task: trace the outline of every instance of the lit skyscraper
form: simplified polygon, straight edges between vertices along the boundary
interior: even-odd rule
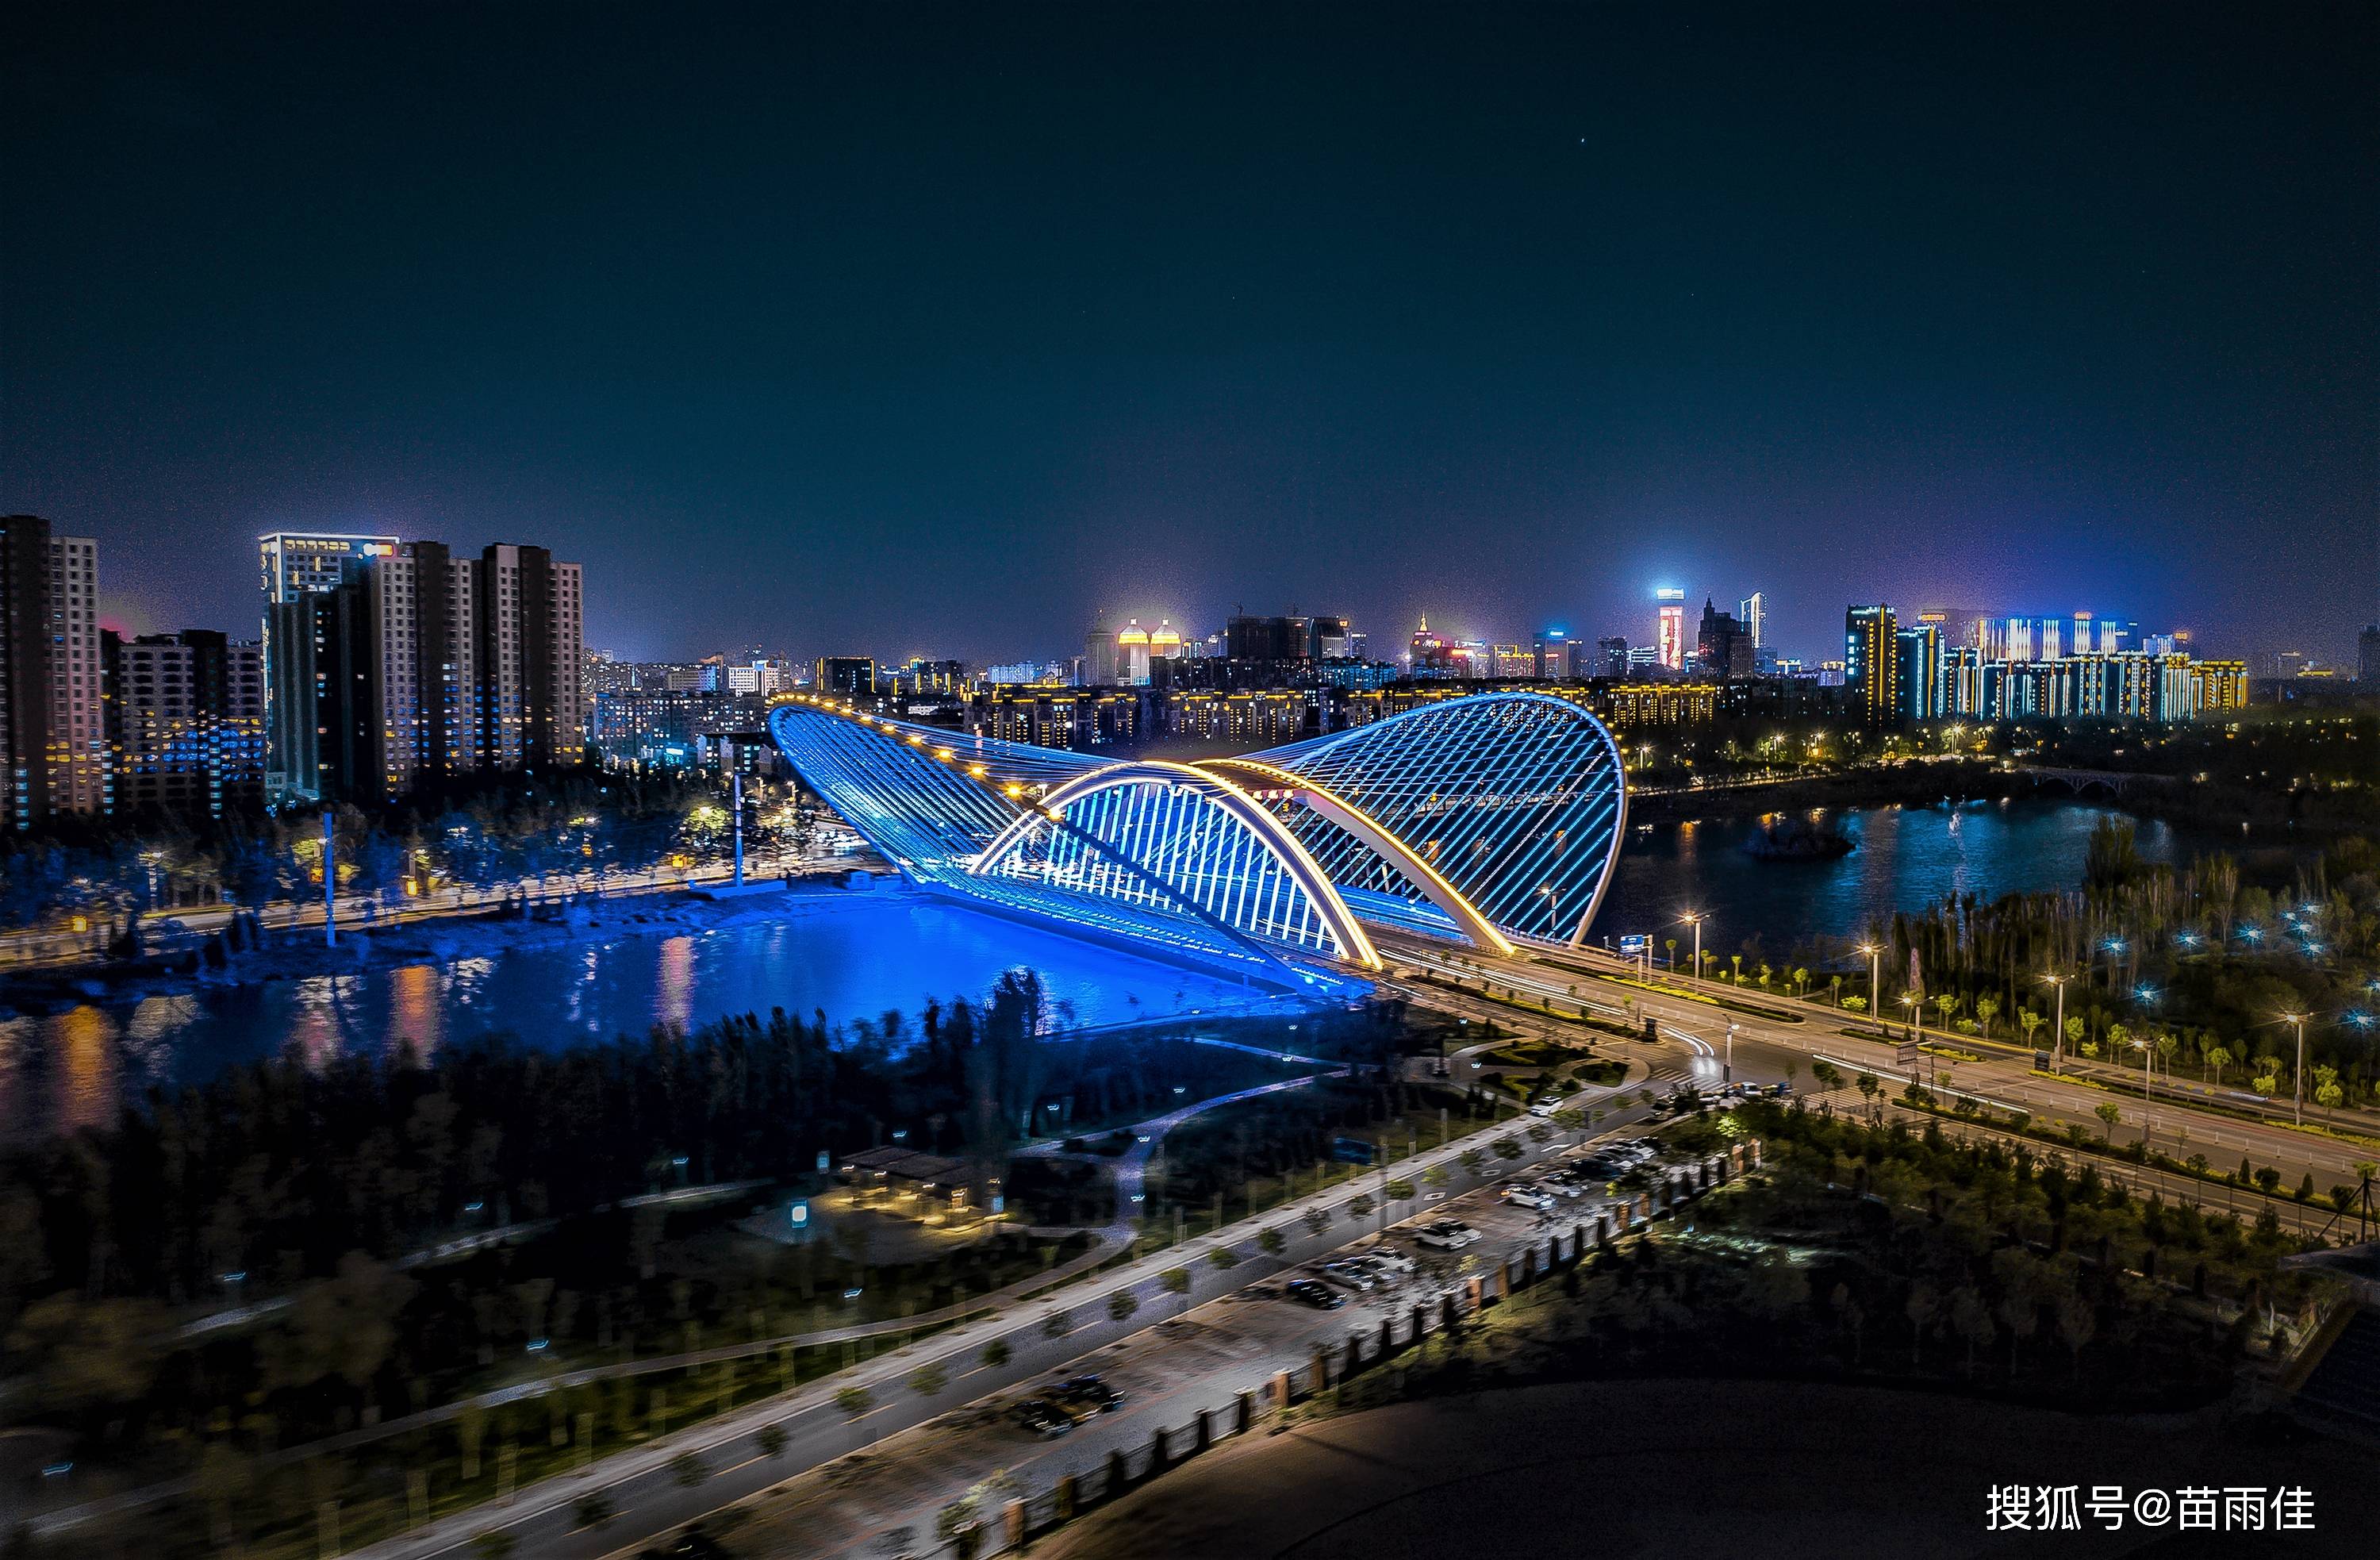
[[[1851,607],[1847,612],[1844,684],[1852,689],[1852,704],[1865,725],[1892,725],[1897,713],[1900,649],[1895,611],[1889,604]]]
[[[1748,636],[1752,647],[1755,652],[1766,647],[1765,631],[1765,593],[1756,591],[1739,602],[1735,615]]]
[[[1685,664],[1687,647],[1684,627],[1685,591],[1681,588],[1656,589],[1657,617],[1655,648],[1658,665],[1671,671],[1682,671]]]
[[[1921,623],[1895,632],[1898,663],[1895,675],[1897,685],[1895,702],[1901,718],[1920,722],[1936,719],[1945,713],[1942,642],[1939,628],[1932,623]]]

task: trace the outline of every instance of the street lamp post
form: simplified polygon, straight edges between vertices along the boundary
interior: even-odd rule
[[[1693,963],[1689,973],[1696,979],[1700,978],[1700,952],[1701,930],[1705,916],[1699,911],[1690,911],[1682,917],[1682,920],[1693,928]]]
[[[1880,1003],[1880,945],[1870,943],[1858,945],[1856,951],[1866,954],[1871,958],[1871,981],[1868,1000],[1872,1018],[1881,1030],[1885,1028]]]
[[[1726,1056],[1723,1065],[1723,1082],[1731,1084],[1732,1069],[1731,1064],[1733,1037],[1739,1026],[1732,1020],[1728,1023],[1726,1032]]]
[[[2296,1065],[2293,1084],[2293,1120],[2296,1125],[2302,1125],[2304,1030],[2307,1016],[2302,1013],[2289,1013],[2281,1016],[2284,1021],[2290,1023],[2295,1030],[2296,1045]]]
[[[2069,978],[2063,975],[2051,974],[2043,976],[2043,980],[2053,985],[2056,993],[2056,1009],[2053,1020],[2053,1054],[2052,1072],[2055,1077],[2062,1072],[2063,1049],[2065,1039],[2063,1025],[2063,987]]]

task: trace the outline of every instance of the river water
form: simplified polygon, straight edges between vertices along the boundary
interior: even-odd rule
[[[1826,823],[1855,842],[1853,852],[1835,859],[1803,862],[1763,861],[1742,848],[1758,826],[1752,820],[1682,822],[1633,829],[1590,937],[1597,942],[1639,932],[1653,936],[1656,959],[1667,957],[1666,939],[1676,936],[1681,965],[1691,962],[1692,929],[1679,922],[1689,909],[1704,913],[1704,951],[1729,957],[1756,935],[1762,957],[1778,965],[1798,945],[1856,940],[1865,926],[1887,924],[1896,909],[1919,910],[1950,894],[1973,894],[1980,904],[2005,895],[2073,888],[2081,884],[2089,837],[2103,819],[2130,816],[2086,803],[2001,799],[1947,805],[1809,811],[1802,816]],[[2240,842],[2189,833],[2155,821],[2135,820],[2137,850],[2146,861],[2175,864]]]
[[[1236,985],[892,889],[794,897],[781,919],[704,932],[615,939],[323,978],[213,988],[119,1006],[83,1006],[60,1016],[0,1020],[0,1121],[16,1129],[103,1120],[116,1100],[159,1082],[194,1079],[294,1045],[309,1055],[389,1052],[408,1042],[423,1052],[492,1030],[548,1047],[781,1007],[839,1020],[917,1009],[928,997],[980,996],[1008,968],[1029,966],[1072,1020],[1087,1026],[1195,1009],[1209,1012],[1265,1000]],[[1799,943],[1852,936],[1865,923],[1957,892],[1979,898],[2077,884],[2090,832],[2109,810],[2078,803],[1989,802],[1949,808],[1845,810],[1828,819],[1858,843],[1850,856],[1817,863],[1759,862],[1740,848],[1752,823],[1667,823],[1632,832],[1594,936],[1679,935],[1682,959],[1692,940],[1676,918],[1688,908],[1706,912],[1705,949],[1727,956],[1756,933],[1763,957],[1780,965]],[[2137,842],[2149,860],[2177,860],[2207,845],[2155,823],[2141,823]]]
[[[295,1046],[311,1057],[351,1052],[387,1054],[407,1042],[426,1056],[455,1042],[499,1030],[547,1048],[783,1007],[804,1018],[821,1008],[833,1022],[904,1010],[911,1024],[928,998],[981,997],[1006,969],[1033,969],[1061,1020],[1089,1027],[1183,1011],[1236,1010],[1284,1001],[1240,984],[959,908],[903,888],[886,887],[792,896],[782,918],[705,932],[617,938],[328,977],[214,987],[120,1005],[78,1007],[63,1015],[0,1020],[0,1121],[11,1129],[102,1120],[117,1099],[160,1081],[193,1080]]]

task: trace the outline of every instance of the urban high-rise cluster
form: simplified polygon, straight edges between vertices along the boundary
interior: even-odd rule
[[[1905,628],[1891,604],[1852,605],[1845,620],[1845,681],[1863,724],[1881,726],[1947,718],[2009,720],[2040,718],[2183,720],[2241,708],[2248,702],[2249,672],[2243,660],[2200,660],[2189,653],[2187,632],[2141,639],[2135,624],[2082,612],[2068,619],[1924,611]]]
[[[125,639],[100,624],[100,549],[91,538],[59,535],[41,516],[0,516],[0,754],[6,765],[8,827],[24,832],[61,818],[162,810],[209,814],[261,800],[264,754],[261,666],[258,645],[204,628]]]
[[[60,535],[40,516],[0,517],[0,746],[6,759],[9,825],[21,832],[64,816],[163,811],[199,816],[261,806],[395,797],[425,783],[484,772],[577,764],[585,750],[581,570],[539,547],[502,544],[457,557],[443,543],[379,536],[276,532],[259,539],[263,607],[254,638],[203,628],[126,638],[100,624],[100,553],[93,539]]]
[[[345,799],[375,800],[481,772],[545,771],[582,762],[589,712],[583,679],[583,570],[538,545],[492,544],[475,556],[457,555],[446,543],[379,535],[275,532],[260,538],[267,741],[266,791],[273,804]]]

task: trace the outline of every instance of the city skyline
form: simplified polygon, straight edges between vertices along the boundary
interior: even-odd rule
[[[121,30],[68,11],[32,20],[11,52],[10,201],[31,242],[12,260],[0,509],[42,515],[115,558],[112,615],[129,631],[248,625],[247,547],[275,529],[552,539],[610,582],[587,634],[632,656],[683,655],[759,638],[824,653],[901,646],[976,660],[1059,652],[1124,591],[1198,615],[1328,607],[1387,634],[1416,622],[1629,633],[1646,581],[1767,602],[1767,641],[1815,654],[1848,598],[2068,610],[2070,588],[2259,663],[2286,648],[2344,664],[2374,610],[2374,169],[2357,123],[2370,14],[2053,16],[1512,13],[1495,27],[1424,8],[1353,35],[1324,10],[1190,14],[832,15],[620,19],[560,40],[534,15],[383,21],[327,12]]]

